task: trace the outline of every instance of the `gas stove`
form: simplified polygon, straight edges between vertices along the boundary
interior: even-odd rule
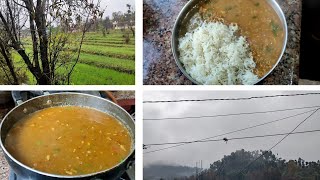
[[[23,102],[29,99],[46,94],[51,94],[65,92],[74,92],[88,94],[109,99],[104,93],[100,93],[99,91],[12,91],[12,97],[16,105],[18,105],[18,101]],[[135,180],[135,165],[133,164],[129,169],[124,172],[118,180]],[[21,177],[17,174],[11,169],[9,171],[9,180],[30,180],[26,178],[25,177]],[[102,177],[97,178],[99,179],[94,179],[94,178],[91,180],[98,180],[105,179]],[[134,113],[132,115],[134,118]]]
[[[135,180],[135,178],[134,165],[124,173],[119,179],[120,180]],[[14,171],[10,169],[9,174],[9,180],[29,180],[31,179],[22,178],[24,177],[19,177]]]

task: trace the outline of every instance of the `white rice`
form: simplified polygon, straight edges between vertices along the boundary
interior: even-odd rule
[[[201,84],[220,85],[254,84],[258,80],[258,76],[252,72],[256,65],[254,61],[246,38],[242,36],[236,36],[235,34],[238,30],[238,26],[234,24],[228,26],[220,22],[203,22],[196,17],[192,20],[188,30],[184,37],[179,38],[179,48],[180,55],[179,59],[183,63],[187,73],[194,79]]]

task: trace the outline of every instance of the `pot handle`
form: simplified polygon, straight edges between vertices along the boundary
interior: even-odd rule
[[[14,101],[17,105],[19,105],[23,103],[23,99],[21,95],[21,92],[23,91],[12,91],[11,94]]]
[[[44,91],[30,91],[31,93],[39,96],[43,95],[47,95],[51,93]]]

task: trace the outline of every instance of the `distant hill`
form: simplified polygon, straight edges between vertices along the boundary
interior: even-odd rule
[[[144,175],[144,180],[161,180],[159,179],[173,180],[175,176],[176,177],[188,177],[196,173],[196,168],[194,167],[181,166],[169,165],[158,164],[154,164],[152,165],[151,165],[144,167],[143,173]]]
[[[297,160],[286,160],[276,156],[270,151],[257,150],[255,151],[246,151],[242,149],[231,153],[230,155],[226,155],[220,160],[214,162],[210,164],[210,168],[203,170],[196,178],[194,174],[188,177],[182,176],[176,176],[175,180],[193,180],[197,179],[208,180],[320,180],[320,161],[306,161],[299,157]]]

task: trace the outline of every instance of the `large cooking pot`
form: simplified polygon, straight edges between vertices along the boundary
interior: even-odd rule
[[[17,175],[26,179],[72,179],[70,178],[79,179],[118,179],[134,162],[135,127],[134,121],[130,115],[118,105],[108,100],[91,95],[79,93],[58,93],[54,94],[51,94],[39,96],[22,103],[21,98],[18,98],[18,105],[7,114],[0,125],[0,132],[1,138],[0,145],[11,168]],[[22,119],[29,114],[42,109],[57,106],[65,106],[67,105],[87,107],[93,108],[113,116],[124,124],[127,128],[132,138],[132,142],[130,154],[125,159],[125,160],[111,168],[98,172],[90,174],[74,176],[68,176],[51,174],[39,171],[25,165],[20,162],[8,152],[4,145],[5,139],[9,131],[16,122]]]

